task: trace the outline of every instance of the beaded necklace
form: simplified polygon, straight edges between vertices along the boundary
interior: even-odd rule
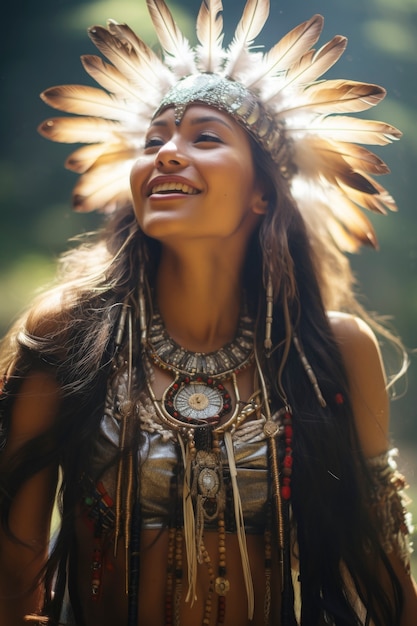
[[[283,393],[283,406],[272,413],[268,391],[256,347],[252,322],[243,315],[235,340],[217,352],[208,354],[187,352],[170,338],[159,315],[153,316],[156,325],[148,330],[145,301],[144,276],[142,271],[139,298],[139,314],[143,354],[148,392],[158,417],[176,436],[181,452],[183,472],[182,487],[182,514],[176,518],[184,523],[169,532],[169,540],[166,609],[166,624],[179,626],[182,591],[182,542],[184,538],[188,570],[188,592],[185,599],[192,604],[196,599],[197,577],[197,563],[206,563],[210,582],[204,610],[203,624],[210,624],[213,594],[217,593],[217,624],[225,623],[226,595],[230,585],[226,569],[225,532],[225,495],[222,460],[220,454],[220,439],[224,444],[230,476],[236,532],[240,551],[248,605],[248,619],[252,620],[254,612],[254,593],[246,542],[242,505],[238,488],[232,436],[245,420],[256,415],[263,436],[268,442],[270,465],[271,507],[274,512],[272,525],[268,524],[265,533],[265,586],[264,624],[270,624],[271,588],[271,533],[277,536],[282,585],[283,623],[294,624],[290,544],[290,506],[292,463],[292,411]],[[130,304],[123,306],[116,335],[116,367],[124,330],[128,330],[128,398],[121,408],[120,454],[115,507],[115,551],[121,529],[125,538],[126,562],[126,585],[129,597],[129,626],[136,624],[138,594],[140,506],[136,496],[134,458],[127,443],[136,429],[135,407],[130,394],[132,371],[132,319]],[[253,363],[257,373],[260,387],[245,404],[240,399],[236,375]],[[205,522],[217,520],[219,541],[217,577],[204,543]],[[152,369],[154,365],[171,372],[174,379],[158,401],[152,387]],[[294,334],[292,339],[320,404],[325,405],[317,380],[297,338]],[[283,465],[278,463],[278,438],[283,440]],[[202,371],[184,369],[184,364],[199,363]],[[226,388],[226,381],[233,387],[235,407]],[[220,371],[210,371],[207,364],[214,362]],[[168,347],[165,352],[164,340]]]
[[[255,413],[260,412],[262,401],[258,391],[245,403],[241,402],[236,376],[254,362],[253,343],[253,321],[247,316],[241,317],[235,339],[219,350],[208,354],[191,352],[180,346],[168,335],[160,314],[155,312],[144,349],[144,355],[150,371],[151,363],[173,374],[174,380],[165,390],[161,400],[156,399],[149,374],[147,378],[148,390],[158,416],[167,427],[176,431],[181,450],[184,469],[183,500],[183,516],[185,543],[187,554],[189,590],[186,599],[192,603],[196,599],[197,563],[205,563],[209,572],[210,584],[204,611],[204,620],[208,620],[212,609],[212,596],[214,591],[218,597],[217,623],[224,623],[226,595],[230,585],[226,573],[225,525],[224,518],[226,495],[219,441],[223,438],[231,470],[236,522],[248,601],[248,615],[253,616],[253,589],[248,558],[241,502],[236,480],[231,435],[239,425]],[[219,542],[218,571],[216,576],[204,540],[205,524],[217,520]],[[170,538],[178,550],[178,539],[173,539],[176,535],[172,529]],[[228,381],[233,388],[234,406],[232,398],[226,387]],[[169,549],[169,562],[173,561],[174,545]],[[172,580],[167,587],[172,590]]]

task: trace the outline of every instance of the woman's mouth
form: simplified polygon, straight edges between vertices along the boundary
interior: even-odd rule
[[[176,182],[166,182],[164,183],[160,183],[153,186],[150,191],[150,195],[156,194],[160,194],[179,193],[186,195],[194,195],[200,193],[197,189],[188,185],[184,183]]]

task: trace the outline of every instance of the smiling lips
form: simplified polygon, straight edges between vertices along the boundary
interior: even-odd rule
[[[151,188],[150,195],[177,192],[181,193],[185,195],[194,195],[200,193],[197,189],[188,185],[184,183],[178,182],[167,182],[161,183],[155,185]]]

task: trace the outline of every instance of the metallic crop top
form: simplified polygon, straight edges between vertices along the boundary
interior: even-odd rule
[[[143,528],[154,529],[168,527],[173,508],[171,484],[179,462],[182,466],[181,454],[176,432],[170,430],[160,422],[150,398],[143,392],[138,403],[138,419],[140,420],[141,434],[138,452],[138,464],[140,468],[140,498]],[[93,443],[90,462],[91,472],[87,482],[90,487],[84,488],[85,498],[95,510],[90,511],[94,517],[100,515],[107,520],[107,525],[111,527],[113,518],[112,505],[115,499],[117,464],[114,460],[117,455],[119,443],[120,420],[119,405],[126,397],[126,379],[121,375],[108,389],[103,415],[97,435]],[[267,442],[263,433],[263,419],[242,424],[233,434],[234,453],[238,480],[246,531],[250,533],[262,533],[264,528],[268,495]],[[228,478],[227,458],[223,442],[221,442],[224,477],[227,492]],[[232,519],[227,529],[233,530]]]

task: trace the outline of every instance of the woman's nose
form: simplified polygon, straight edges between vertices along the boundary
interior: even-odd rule
[[[170,167],[175,168],[180,168],[186,166],[188,162],[188,160],[183,150],[180,149],[179,142],[175,141],[171,139],[162,146],[160,148],[155,158],[155,166],[158,168]]]

